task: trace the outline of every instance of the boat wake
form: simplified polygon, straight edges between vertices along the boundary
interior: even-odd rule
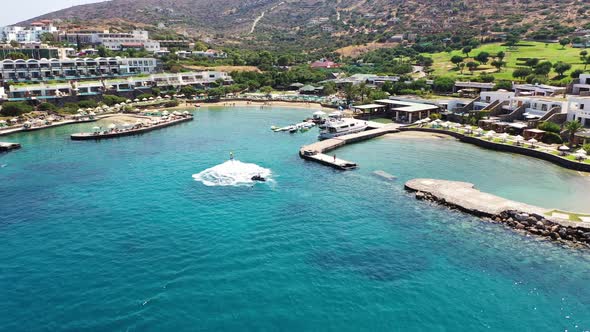
[[[251,179],[259,175],[267,180],[272,175],[271,170],[259,166],[251,163],[244,163],[237,160],[230,160],[221,164],[205,170],[197,174],[194,174],[193,177],[196,181],[201,182],[207,186],[249,186],[257,182]]]

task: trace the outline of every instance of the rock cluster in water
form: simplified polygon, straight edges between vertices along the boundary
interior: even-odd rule
[[[415,194],[416,199],[428,201],[443,205],[453,209],[457,209],[480,217],[489,222],[501,224],[523,233],[530,234],[552,240],[574,248],[586,248],[590,249],[590,229],[566,226],[554,222],[539,214],[529,214],[519,211],[511,210],[505,211],[493,216],[485,215],[478,211],[472,211],[448,202],[444,199],[441,199],[429,193],[417,191]]]

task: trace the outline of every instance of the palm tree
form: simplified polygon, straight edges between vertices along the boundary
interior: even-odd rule
[[[582,124],[578,121],[573,120],[575,121],[570,121],[565,124],[564,127],[569,133],[569,142],[570,148],[573,144],[574,139],[576,133],[580,132],[583,128]]]

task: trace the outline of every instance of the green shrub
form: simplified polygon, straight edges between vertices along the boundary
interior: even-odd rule
[[[150,97],[154,97],[150,94],[149,94],[143,93],[145,94],[139,94],[141,95],[137,96],[137,99],[141,100],[145,99],[149,99]]]
[[[552,132],[546,132],[543,137],[542,142],[548,144],[562,144],[563,142],[559,134]]]
[[[179,101],[175,100],[169,100],[171,101],[167,101],[164,105],[166,107],[175,107],[179,105],[180,104]]]
[[[103,99],[103,103],[109,106],[122,103],[126,101],[126,98],[113,95],[104,95]]]
[[[2,109],[0,110],[0,114],[4,116],[18,116],[24,113],[27,113],[32,111],[35,109],[31,106],[24,102],[7,102],[2,105]]]
[[[78,102],[77,104],[79,108],[96,108],[98,105],[97,101],[90,99],[88,100],[83,100]]]
[[[582,146],[582,150],[583,149],[588,153],[590,154],[590,144],[585,144]]]
[[[542,122],[542,123],[538,125],[538,129],[540,129],[548,132],[557,133],[559,134],[561,131],[561,126],[552,122]]]
[[[49,103],[45,102],[46,103],[42,103],[38,106],[38,110],[41,111],[46,111],[44,112],[50,111],[54,111],[58,108],[53,104]]]

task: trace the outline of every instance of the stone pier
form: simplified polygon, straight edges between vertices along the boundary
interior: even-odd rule
[[[477,190],[472,183],[431,179],[412,179],[405,184],[406,191],[415,192],[416,199],[430,201],[477,216],[484,218],[496,223],[502,223],[511,228],[565,243],[577,247],[590,248],[590,222],[584,221],[577,222],[557,217],[552,213],[553,209],[547,209],[507,199]]]

